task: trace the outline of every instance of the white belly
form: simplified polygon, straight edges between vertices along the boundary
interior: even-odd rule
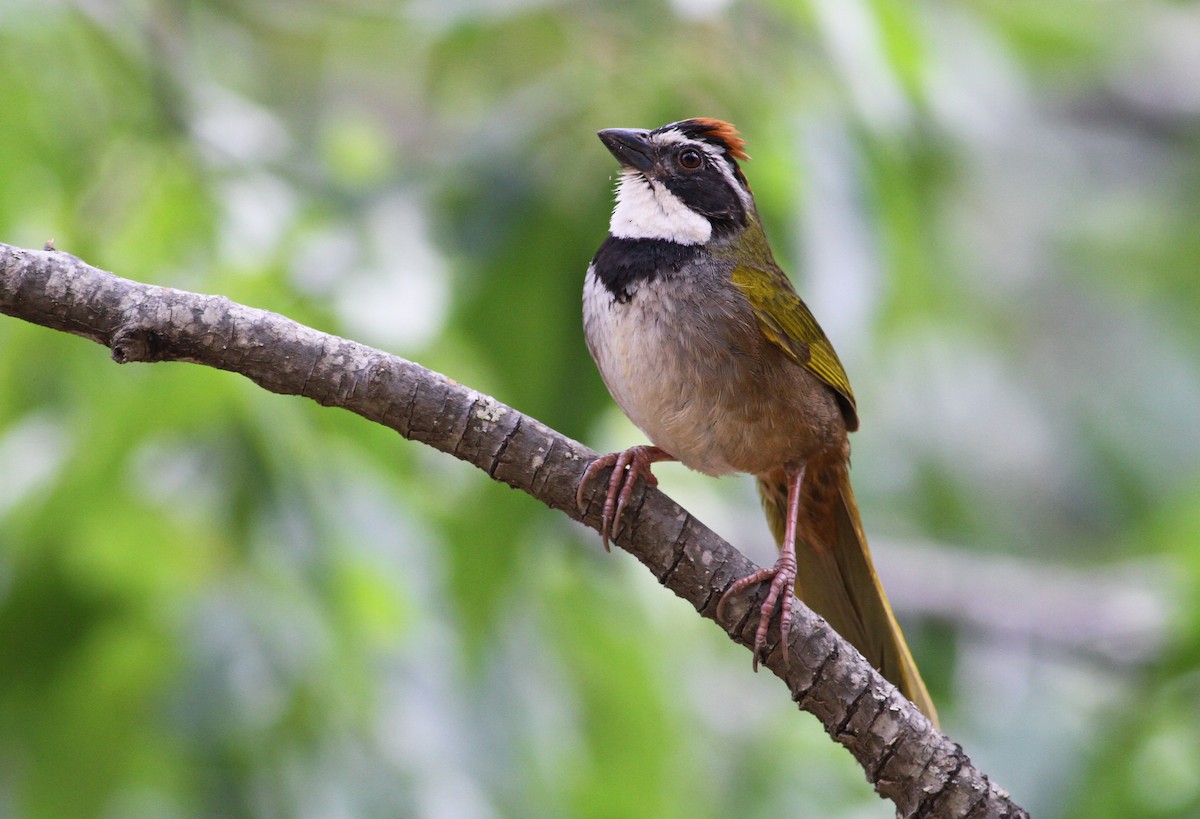
[[[584,292],[584,325],[589,348],[613,399],[654,444],[672,454],[690,468],[715,476],[745,469],[727,459],[724,444],[728,436],[722,405],[738,397],[713,395],[722,391],[705,368],[713,363],[712,341],[695,320],[682,314],[694,314],[693,305],[662,295],[668,290],[658,282],[640,287],[632,300],[620,304],[589,270]]]

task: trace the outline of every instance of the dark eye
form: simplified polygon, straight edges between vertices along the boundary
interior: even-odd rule
[[[686,148],[678,154],[678,162],[684,169],[692,170],[699,168],[702,163],[702,157],[699,151],[693,148]]]

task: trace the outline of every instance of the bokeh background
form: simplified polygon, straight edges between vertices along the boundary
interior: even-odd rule
[[[609,400],[582,343],[579,312],[583,270],[606,231],[615,166],[593,131],[705,115],[734,120],[750,142],[747,171],[778,255],[841,352],[861,403],[853,473],[879,566],[952,737],[1038,817],[1189,817],[1200,815],[1200,276],[1200,6],[1192,2],[1093,0],[539,2],[535,0],[175,0],[5,0],[0,7],[0,241],[37,248],[46,241],[129,278],[226,296],[421,361],[602,450],[642,440]],[[724,816],[891,817],[849,756],[736,646],[621,553],[603,554],[597,536],[465,466],[345,413],[266,393],[234,375],[181,364],[116,366],[92,343],[0,317],[0,817],[275,817]],[[714,480],[663,466],[662,487],[760,563],[773,549],[748,478]]]

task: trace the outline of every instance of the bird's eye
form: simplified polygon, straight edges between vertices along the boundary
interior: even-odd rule
[[[699,168],[702,163],[702,158],[700,152],[693,148],[686,148],[679,153],[678,158],[679,163],[684,169],[692,170]]]

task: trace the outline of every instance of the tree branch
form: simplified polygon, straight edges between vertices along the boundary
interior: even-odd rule
[[[595,452],[507,406],[414,363],[355,342],[316,331],[277,314],[240,305],[223,297],[202,295],[121,279],[63,252],[24,250],[0,243],[0,311],[36,324],[79,335],[110,347],[116,362],[186,361],[239,373],[271,392],[305,396],[327,406],[338,406],[477,466],[491,476],[592,527],[600,525],[596,491],[582,513],[574,507],[575,487]],[[764,665],[785,682],[799,707],[816,715],[833,738],[852,753],[879,794],[895,802],[899,817],[1028,817],[969,760],[962,748],[934,729],[926,718],[819,617],[798,604],[789,639],[791,663],[783,665],[777,637]],[[637,490],[616,543],[639,559],[664,585],[710,620],[725,588],[757,567],[656,489]],[[731,638],[750,648],[760,601],[748,594],[734,602]]]

